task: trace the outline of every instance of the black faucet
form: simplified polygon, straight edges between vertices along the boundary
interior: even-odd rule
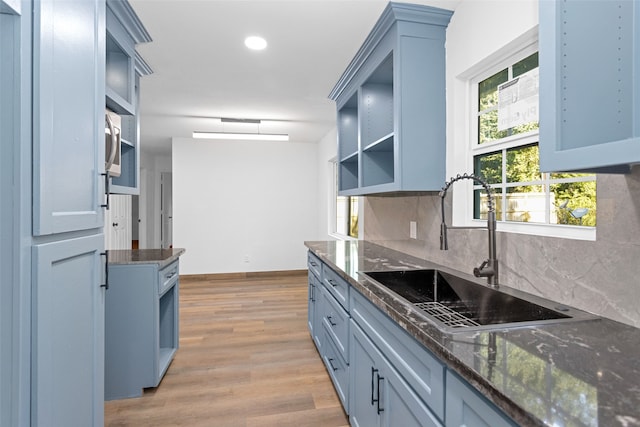
[[[440,250],[448,250],[447,229],[488,229],[488,242],[489,258],[483,261],[479,267],[474,268],[473,272],[476,277],[486,277],[489,285],[497,289],[499,282],[499,275],[498,262],[496,254],[496,226],[495,205],[493,193],[489,184],[482,178],[472,174],[463,173],[451,178],[440,191],[442,220],[440,234]],[[449,188],[453,183],[463,179],[469,179],[481,184],[487,193],[488,199],[487,227],[448,227],[445,220],[444,199]]]

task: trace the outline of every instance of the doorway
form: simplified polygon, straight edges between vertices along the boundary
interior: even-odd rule
[[[160,202],[161,210],[161,247],[164,249],[173,247],[172,224],[173,215],[172,212],[172,173],[168,172],[161,173],[160,185],[161,185],[160,193],[161,198]]]

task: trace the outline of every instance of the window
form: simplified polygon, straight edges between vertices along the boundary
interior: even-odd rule
[[[337,161],[332,162],[333,167],[332,180],[331,186],[332,190],[331,195],[333,209],[329,219],[331,225],[330,234],[336,235],[336,237],[358,238],[358,219],[359,215],[358,202],[358,197],[342,196],[338,196],[338,172]]]
[[[596,176],[592,175],[571,173],[554,174],[540,173],[538,149],[538,54],[533,45],[508,59],[501,67],[490,68],[471,80],[470,89],[473,102],[471,154],[474,174],[482,177],[488,181],[493,189],[496,203],[496,215],[500,229],[518,232],[518,224],[552,226],[556,228],[556,232],[527,229],[529,233],[551,235],[562,235],[557,226],[580,226],[592,235],[596,222]],[[480,185],[473,185],[473,212],[468,213],[474,219],[486,219],[487,195]]]

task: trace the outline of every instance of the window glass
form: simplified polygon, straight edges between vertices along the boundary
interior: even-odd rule
[[[491,185],[494,195],[497,221],[587,226],[592,227],[596,225],[596,194],[595,175],[570,173],[556,174],[541,173],[539,163],[539,150],[537,140],[538,78],[538,56],[537,52],[516,61],[512,65],[493,74],[477,83],[478,109],[478,138],[473,151],[478,150],[482,144],[489,142],[498,149],[489,152],[483,147],[482,153],[473,155],[474,174],[483,178]],[[474,186],[474,206],[473,219],[487,219],[487,193],[477,182]],[[506,120],[499,123],[501,113]],[[532,108],[535,114],[527,115]],[[505,124],[514,126],[505,129]],[[529,116],[535,119],[527,122]]]

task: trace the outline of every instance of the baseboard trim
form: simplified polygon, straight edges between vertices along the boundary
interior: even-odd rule
[[[226,273],[196,274],[180,275],[180,282],[198,281],[221,280],[231,280],[238,279],[238,280],[254,278],[267,278],[301,276],[308,276],[308,269],[302,270],[290,270],[270,271],[248,272]]]

